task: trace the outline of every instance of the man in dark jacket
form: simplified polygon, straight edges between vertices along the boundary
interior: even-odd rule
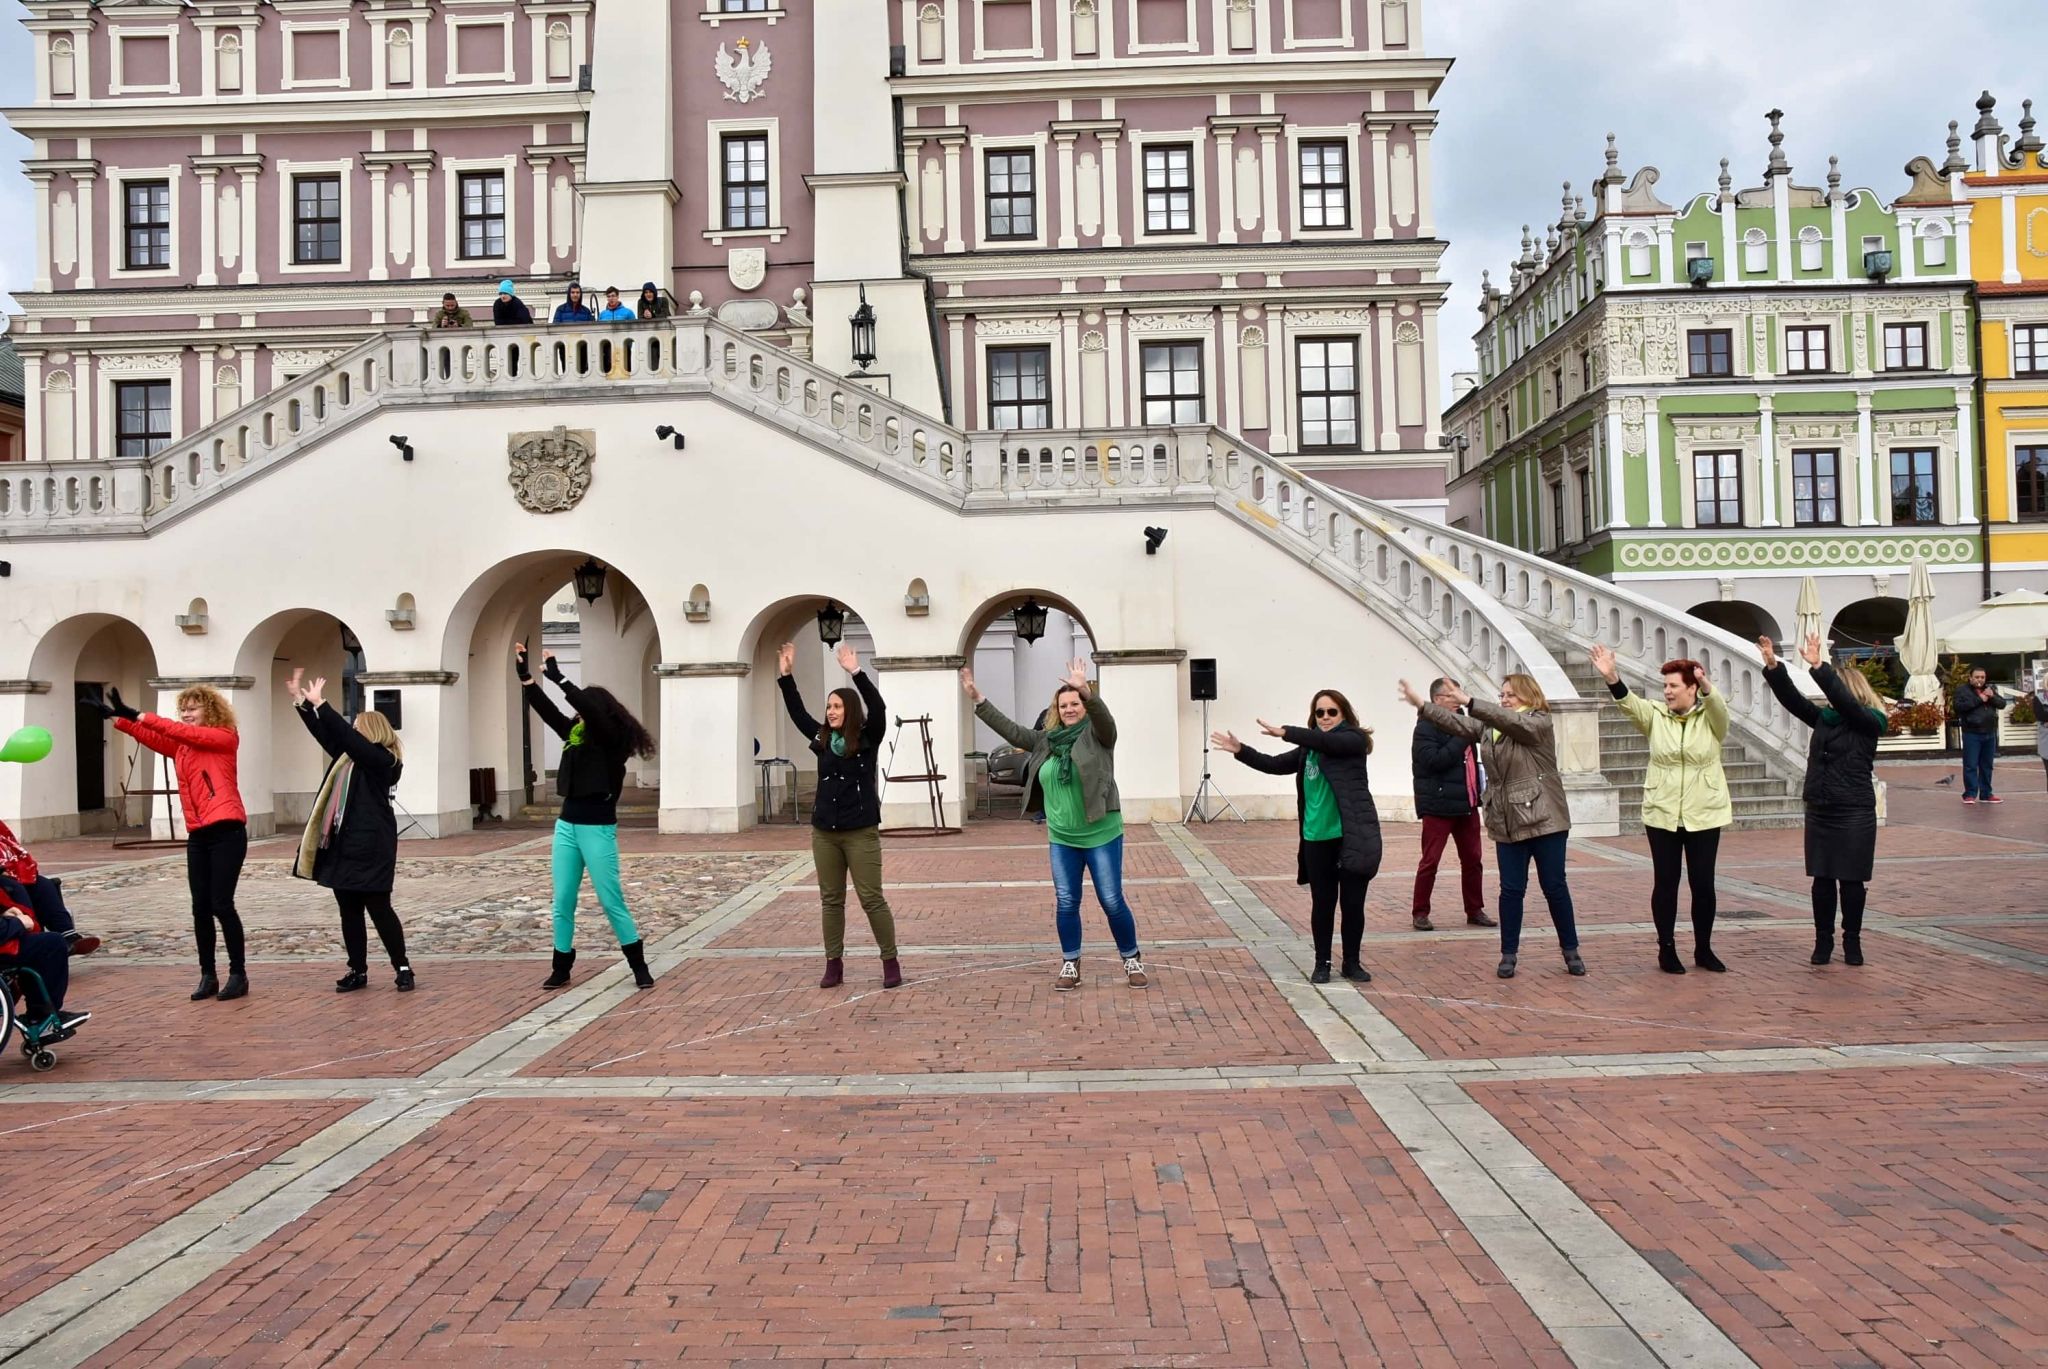
[[[552,322],[556,324],[572,324],[595,323],[596,316],[584,301],[582,286],[572,282],[567,288],[565,301],[554,310]]]
[[[1416,808],[1423,824],[1422,853],[1416,876],[1412,913],[1415,930],[1433,930],[1430,915],[1431,896],[1446,842],[1454,840],[1460,864],[1462,899],[1468,925],[1487,927],[1498,925],[1483,912],[1482,824],[1478,809],[1480,785],[1476,750],[1468,740],[1443,731],[1424,718],[1418,718],[1412,742],[1413,783]],[[1458,682],[1440,677],[1430,684],[1430,701],[1456,711],[1448,696]]]
[[[501,280],[493,307],[493,323],[498,326],[530,326],[533,321],[529,307],[516,294],[515,283],[509,278]]]
[[[1987,683],[1987,671],[1982,668],[1972,668],[1965,684],[1958,687],[1953,699],[1953,711],[1962,732],[1964,778],[1964,804],[2003,802],[1992,791],[1994,761],[1998,743],[1999,713],[2011,702]]]

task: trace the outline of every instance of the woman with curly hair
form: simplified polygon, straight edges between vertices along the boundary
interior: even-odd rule
[[[247,814],[238,790],[237,759],[240,738],[233,709],[215,688],[194,684],[176,696],[177,720],[141,712],[123,701],[117,689],[109,688],[105,701],[95,705],[104,716],[115,720],[115,727],[171,760],[188,835],[186,846],[195,940],[203,977],[189,998],[231,1000],[247,995],[244,928],[235,908],[235,895],[248,847]],[[224,985],[217,979],[214,924],[217,920],[228,955],[228,975]]]
[[[565,742],[556,779],[562,805],[553,840],[553,959],[551,975],[541,987],[552,989],[568,985],[575,958],[574,936],[577,899],[586,872],[640,990],[654,987],[641,938],[621,890],[617,838],[617,808],[629,759],[652,757],[655,749],[651,735],[611,692],[601,687],[580,687],[564,678],[552,651],[543,651],[544,671],[575,711],[574,718],[564,715],[530,676],[526,646],[515,643],[515,668],[529,707]]]

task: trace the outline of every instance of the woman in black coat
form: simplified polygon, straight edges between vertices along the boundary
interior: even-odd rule
[[[332,890],[339,909],[349,971],[335,983],[337,992],[352,992],[368,984],[365,914],[374,924],[396,974],[396,988],[408,992],[415,987],[401,924],[391,904],[398,840],[392,792],[403,769],[401,741],[385,716],[371,709],[358,713],[353,727],[322,698],[326,680],[318,678],[301,691],[302,670],[294,670],[287,690],[303,723],[331,759],[298,850],[293,873]]]
[[[1311,922],[1315,953],[1314,983],[1329,983],[1333,924],[1341,905],[1343,940],[1342,978],[1363,984],[1372,978],[1359,961],[1368,888],[1381,863],[1382,844],[1376,809],[1369,787],[1367,758],[1373,748],[1370,730],[1361,728],[1348,699],[1336,690],[1323,690],[1314,695],[1307,727],[1278,726],[1259,720],[1263,733],[1285,739],[1294,749],[1272,756],[1264,755],[1226,731],[1212,734],[1212,742],[1254,770],[1295,776],[1300,831],[1297,883],[1309,885],[1312,898]]]
[[[1872,878],[1877,827],[1874,764],[1878,742],[1885,728],[1885,714],[1872,687],[1859,671],[1838,672],[1823,660],[1820,637],[1809,634],[1800,652],[1830,706],[1822,709],[1799,693],[1768,637],[1758,638],[1767,681],[1786,711],[1814,729],[1803,788],[1806,874],[1811,878],[1815,931],[1814,966],[1827,964],[1833,954],[1836,905],[1841,909],[1843,959],[1849,965],[1863,965],[1860,937],[1867,882]]]

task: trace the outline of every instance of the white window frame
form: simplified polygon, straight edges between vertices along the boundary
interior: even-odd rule
[[[1218,346],[1212,329],[1149,330],[1127,333],[1125,346],[1131,426],[1148,428],[1154,426],[1144,421],[1143,356],[1144,347],[1151,344],[1196,343],[1202,348],[1202,415],[1197,425],[1217,424],[1220,404]]]
[[[352,270],[352,231],[354,223],[352,208],[353,159],[346,158],[333,161],[304,162],[279,160],[275,165],[280,189],[279,206],[278,273],[285,275],[302,275],[324,273],[346,273]],[[309,175],[337,175],[340,181],[341,259],[334,263],[299,263],[295,262],[297,201],[295,177]],[[510,225],[508,212],[508,239]]]
[[[1939,341],[1938,330],[1930,320],[1921,318],[1880,318],[1878,322],[1874,371],[1880,374],[1926,374],[1939,372]],[[1889,349],[1888,329],[1920,327],[1924,365],[1919,367],[1906,366],[1893,369],[1889,364]]]
[[[178,94],[180,25],[173,24],[161,26],[123,26],[112,31],[109,95],[173,95]],[[124,48],[129,38],[160,38],[168,38],[169,61],[166,84],[150,85],[131,84],[126,80]],[[65,35],[74,37],[74,91],[84,92],[89,90],[78,67],[78,54],[84,46],[74,35]]]
[[[331,90],[348,88],[350,83],[349,62],[349,22],[345,19],[330,21],[285,20],[280,27],[283,58],[281,90]],[[295,36],[299,34],[331,32],[337,35],[339,74],[336,79],[301,79],[295,74]],[[251,55],[245,51],[245,63]]]
[[[1197,13],[1198,0],[1185,0],[1187,40],[1183,42],[1145,43],[1140,40],[1139,15],[1139,0],[1126,0],[1126,14],[1128,40],[1127,50],[1131,55],[1185,53],[1196,53],[1199,48],[1199,17]]]
[[[972,0],[973,55],[976,60],[997,59],[1039,59],[1044,56],[1041,0],[998,0],[999,3],[1029,4],[1032,44],[1029,48],[1008,49],[985,46],[982,20],[987,0]]]
[[[446,64],[445,83],[450,85],[505,84],[516,80],[516,65],[513,48],[512,18],[509,14],[494,16],[464,16],[449,14],[444,19],[445,60]],[[463,74],[458,69],[459,29],[493,27],[501,30],[501,69],[495,72]]]
[[[1212,154],[1207,128],[1177,131],[1164,131],[1130,134],[1131,151],[1129,173],[1131,179],[1129,203],[1133,217],[1130,240],[1141,244],[1147,241],[1207,243],[1211,236],[1207,214],[1207,169]],[[1149,146],[1189,145],[1191,152],[1192,232],[1167,231],[1151,232],[1146,228],[1146,205],[1145,152]]]
[[[98,452],[102,443],[108,457],[118,451],[119,435],[116,385],[120,383],[167,381],[170,387],[170,439],[153,460],[165,456],[182,441],[187,428],[183,411],[184,393],[182,369],[175,365],[167,369],[140,367],[131,369],[121,364],[124,353],[98,353],[93,358],[93,381],[98,415],[104,416],[81,445]]]
[[[1299,38],[1296,34],[1296,0],[1283,0],[1284,16],[1283,47],[1288,50],[1330,48],[1350,49],[1354,43],[1352,16],[1354,5],[1348,0],[1340,0],[1341,32],[1337,38]]]
[[[1826,318],[1794,317],[1783,319],[1780,326],[1779,337],[1780,374],[1790,376],[1834,375],[1843,370],[1839,335],[1835,326]],[[1823,331],[1827,355],[1827,367],[1819,370],[1806,369],[1794,370],[1790,364],[1791,357],[1790,334],[1793,329],[1816,329]]]
[[[699,19],[714,29],[727,22],[765,21],[770,26],[774,26],[785,13],[783,0],[768,0],[765,10],[752,12],[728,12],[719,8],[720,0],[703,0],[704,8],[698,15]]]
[[[1049,134],[1042,132],[1024,137],[1002,137],[971,135],[969,139],[972,159],[972,202],[975,212],[973,240],[976,246],[996,250],[1045,248],[1050,195],[1047,180]],[[1034,233],[1030,238],[988,238],[986,153],[1030,150],[1034,157]]]
[[[443,159],[441,163],[444,208],[442,248],[439,263],[449,270],[485,269],[516,265],[521,238],[516,205],[515,155],[498,158]],[[499,172],[505,179],[506,209],[505,255],[497,258],[465,258],[461,254],[461,175],[475,172]],[[415,253],[423,250],[423,244],[414,244]]]
[[[974,337],[974,352],[980,412],[974,425],[976,431],[1001,432],[1003,436],[1027,440],[1067,428],[1066,391],[1068,372],[1061,325],[1057,319],[1045,318],[1043,331],[996,337]],[[985,425],[992,420],[989,351],[1035,347],[1049,348],[1050,423],[1047,429],[998,430]]]
[[[180,231],[182,166],[153,168],[122,167],[109,172],[110,192],[107,203],[109,256],[107,278],[117,280],[157,280],[173,278],[178,274],[182,242]],[[131,268],[126,267],[125,235],[126,184],[138,181],[167,181],[169,186],[169,217],[170,229],[169,264],[163,267]],[[81,256],[90,253],[91,243],[80,243]]]
[[[1298,335],[1290,333],[1287,354],[1283,359],[1283,382],[1291,403],[1289,439],[1292,453],[1312,457],[1339,457],[1372,451],[1369,441],[1374,395],[1368,387],[1368,338],[1363,332],[1328,331],[1306,326]],[[1303,395],[1300,370],[1300,352],[1303,344],[1349,342],[1353,347],[1355,443],[1349,446],[1329,445],[1307,446],[1305,439],[1306,423],[1301,412]],[[1137,399],[1142,408],[1143,396],[1141,392]]]
[[[1286,129],[1288,178],[1292,188],[1291,218],[1295,238],[1320,240],[1360,240],[1364,239],[1362,191],[1360,180],[1360,147],[1362,127],[1357,124],[1324,127],[1287,125]],[[1340,142],[1346,146],[1347,202],[1348,228],[1307,228],[1303,223],[1300,145],[1304,142]]]
[[[779,243],[789,230],[783,211],[781,192],[783,169],[779,140],[779,119],[773,116],[708,121],[704,122],[706,183],[705,190],[706,219],[702,237],[716,247],[728,239],[765,238],[770,244]],[[727,229],[723,227],[722,152],[723,137],[729,134],[766,134],[768,158],[769,227],[754,229]]]

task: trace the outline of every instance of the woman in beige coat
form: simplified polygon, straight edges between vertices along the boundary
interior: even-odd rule
[[[1405,680],[1399,684],[1404,699],[1440,730],[1481,743],[1481,759],[1488,780],[1481,807],[1488,835],[1496,842],[1502,956],[1496,974],[1505,979],[1515,976],[1529,865],[1534,862],[1568,972],[1585,975],[1566,870],[1570,815],[1557,762],[1549,704],[1536,680],[1519,672],[1505,677],[1498,705],[1472,698],[1454,684],[1446,692],[1457,712],[1426,699]]]

